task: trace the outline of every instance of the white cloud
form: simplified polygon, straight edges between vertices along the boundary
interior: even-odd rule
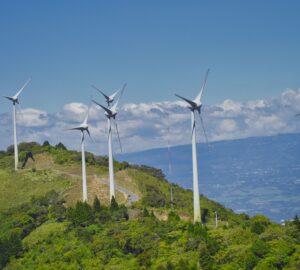
[[[263,100],[241,102],[228,99],[221,103],[213,106],[204,106],[202,111],[203,117],[209,140],[212,141],[243,138],[251,136],[263,136],[283,133],[300,132],[300,123],[294,115],[300,112],[300,90],[286,90],[279,97]],[[118,117],[118,125],[124,151],[129,152],[151,148],[167,146],[168,142],[172,145],[185,144],[190,143],[191,129],[190,112],[182,101],[166,102],[157,103],[125,104],[120,110]],[[79,123],[84,120],[88,107],[85,103],[72,102],[64,105],[61,111],[54,113],[48,113],[42,110],[31,108],[25,109],[18,122],[18,141],[38,141],[49,140],[52,144],[56,144],[60,141],[70,148],[80,150],[80,134],[76,131],[64,131],[68,128],[73,127],[75,123]],[[87,150],[100,154],[107,154],[107,120],[102,109],[94,105],[90,109],[89,123],[91,133],[95,143],[87,139]],[[12,130],[11,113],[0,114],[0,135],[2,139],[0,143],[0,148],[6,148],[12,141]],[[197,116],[197,135],[198,141],[204,141],[204,136],[200,124],[200,120]],[[119,151],[115,128],[113,130],[114,150]]]
[[[82,114],[86,113],[87,109],[87,106],[85,104],[81,103],[77,103],[73,102],[75,103],[69,103],[64,105],[63,110],[66,112],[70,112],[74,114]]]
[[[289,107],[292,109],[300,110],[300,88],[298,91],[294,91],[294,90],[289,89],[285,91],[281,94],[281,101],[283,106]]]
[[[31,108],[27,108],[25,109],[17,112],[17,123],[22,126],[27,127],[40,127],[47,126],[49,123],[48,115],[47,112],[40,110]]]
[[[57,116],[63,120],[64,121],[70,120],[72,121],[79,122],[83,121],[85,116],[87,112],[88,106],[82,103],[74,102],[72,103],[64,104],[62,112],[60,112]]]
[[[220,131],[228,132],[232,132],[236,130],[237,126],[235,121],[231,119],[225,119],[220,122],[219,127],[222,130]]]
[[[272,115],[264,116],[257,116],[259,117],[249,119],[249,118],[245,120],[245,123],[249,126],[250,130],[252,128],[259,131],[265,131],[267,132],[276,131],[280,132],[286,125],[279,117],[273,114]],[[269,133],[265,134],[268,135]]]
[[[267,102],[263,100],[256,100],[254,101],[249,101],[246,103],[246,107],[252,110],[264,108],[267,106]]]
[[[225,116],[229,117],[231,116],[235,116],[241,113],[242,109],[242,103],[228,99],[221,103],[222,104],[217,105],[217,110],[212,113],[212,116]]]

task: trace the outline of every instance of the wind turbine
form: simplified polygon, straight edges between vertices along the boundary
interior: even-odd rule
[[[122,89],[118,91],[112,95],[110,97],[101,92],[106,98],[108,106],[108,108],[100,104],[96,101],[92,100],[95,104],[102,108],[105,112],[105,116],[107,117],[108,121],[108,142],[109,162],[109,175],[110,197],[110,201],[115,195],[114,173],[113,164],[112,142],[112,119],[114,122],[115,126],[120,146],[122,152],[122,148],[120,138],[116,121],[117,109],[119,101],[125,89],[127,84],[125,83],[122,88]],[[111,103],[113,102],[114,98],[119,91],[121,91],[119,96],[116,102],[110,107]]]
[[[92,86],[93,88],[103,95],[106,100],[108,108],[110,107],[113,102],[114,102],[116,97],[117,97],[120,92],[121,92],[120,96],[121,96],[126,86],[126,84],[124,84],[122,88],[122,89],[117,90],[117,91],[110,95],[109,96],[107,95],[102,91],[93,85]]]
[[[82,176],[83,194],[83,201],[86,202],[87,202],[88,198],[87,189],[86,170],[85,153],[85,146],[84,142],[85,138],[85,133],[83,132],[87,132],[87,133],[91,139],[92,139],[89,131],[87,122],[88,120],[89,113],[89,109],[88,108],[87,114],[83,122],[77,127],[75,127],[68,130],[77,130],[81,131],[81,142],[82,160]]]
[[[201,114],[202,103],[201,101],[204,90],[208,75],[209,71],[209,69],[208,69],[202,86],[199,93],[194,100],[190,100],[179,95],[175,94],[176,96],[185,101],[188,105],[188,107],[191,111],[191,118],[192,140],[192,151],[193,173],[193,194],[194,216],[194,223],[199,222],[201,223],[200,198],[199,200],[198,172],[197,157],[195,126],[196,126],[195,115],[195,111],[197,111],[200,117],[202,128],[203,128],[206,139],[207,139],[205,129],[203,124],[203,120]]]
[[[13,119],[14,137],[14,151],[15,167],[15,171],[19,170],[18,169],[18,164],[19,160],[18,155],[17,134],[16,127],[16,104],[19,104],[19,99],[18,99],[21,93],[31,80],[32,79],[28,79],[27,81],[19,90],[15,95],[11,97],[7,96],[2,96],[5,98],[13,102]]]

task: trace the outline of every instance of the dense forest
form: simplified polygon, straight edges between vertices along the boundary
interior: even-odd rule
[[[166,180],[162,171],[151,167],[131,165],[125,162],[120,163],[115,161],[116,179],[117,184],[133,192],[139,200],[131,201],[120,189],[115,198],[110,203],[107,196],[108,187],[101,179],[107,178],[107,157],[98,157],[90,153],[86,154],[89,189],[89,203],[81,203],[80,153],[67,150],[63,144],[52,146],[47,141],[42,145],[35,143],[23,143],[19,145],[21,160],[25,160],[29,151],[33,153],[35,161],[29,159],[22,170],[13,172],[13,151],[11,147],[0,153],[0,269],[132,269],[286,269],[300,269],[300,222],[297,216],[291,221],[286,221],[284,225],[272,223],[268,218],[261,215],[250,217],[244,214],[238,214],[201,195],[201,208],[202,224],[192,224],[192,192],[170,183]],[[218,227],[215,223],[215,211],[219,216]],[[174,200],[170,201],[170,190],[172,186]]]

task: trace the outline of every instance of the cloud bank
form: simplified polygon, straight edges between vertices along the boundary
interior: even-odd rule
[[[209,106],[203,106],[202,113],[209,141],[229,140],[257,136],[266,136],[284,133],[300,132],[300,118],[294,116],[300,112],[300,90],[294,90],[288,89],[277,97],[264,100],[255,100],[243,102],[226,99],[222,103]],[[121,107],[118,116],[118,126],[124,152],[129,152],[173,145],[177,145],[190,143],[191,132],[190,127],[190,113],[183,101],[166,102],[157,103],[126,104]],[[76,131],[67,131],[67,129],[76,126],[84,119],[88,106],[82,103],[69,103],[64,105],[61,111],[53,113],[34,108],[27,108],[17,113],[18,130],[18,141],[36,141],[41,143],[46,140],[53,144],[61,142],[71,149],[80,149],[80,134]],[[107,120],[100,108],[92,105],[89,115],[90,130],[94,141],[87,139],[87,150],[100,154],[107,154]],[[1,139],[0,148],[4,149],[12,143],[12,125],[11,112],[0,114],[0,133]],[[197,117],[197,137],[199,142],[204,142],[204,135],[200,125],[200,118]],[[120,152],[117,140],[116,133],[114,128],[114,152]]]

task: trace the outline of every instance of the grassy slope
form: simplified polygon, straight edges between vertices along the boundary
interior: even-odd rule
[[[32,196],[39,196],[44,194],[52,189],[62,194],[66,201],[67,205],[73,205],[77,200],[81,200],[82,194],[81,171],[81,165],[79,161],[67,161],[60,165],[57,161],[58,154],[52,150],[47,149],[40,147],[35,155],[36,162],[29,161],[24,169],[17,172],[12,171],[12,156],[0,158],[0,211],[4,211],[8,209],[29,201]],[[116,167],[116,184],[133,192],[141,198],[145,195],[149,186],[158,188],[161,191],[167,206],[155,210],[155,214],[165,220],[170,209],[169,201],[171,184],[163,179],[159,179],[146,172],[130,167],[122,170],[117,162]],[[92,201],[95,196],[99,197],[102,203],[108,204],[108,185],[102,182],[107,179],[108,172],[106,166],[102,166],[89,164],[87,168],[89,201]],[[192,192],[184,189],[176,185],[173,185],[174,199],[176,206],[176,210],[181,217],[185,219],[190,219],[192,212]],[[201,207],[210,209],[209,226],[213,226],[213,212],[218,210],[220,218],[229,222],[239,220],[239,215],[234,214],[231,210],[226,209],[221,205],[201,196]],[[126,203],[126,197],[122,192],[117,192],[117,201],[120,203]],[[66,151],[62,151],[66,157],[66,159],[70,158],[71,152]],[[141,206],[141,202],[136,205]],[[10,169],[7,169],[7,164]]]

